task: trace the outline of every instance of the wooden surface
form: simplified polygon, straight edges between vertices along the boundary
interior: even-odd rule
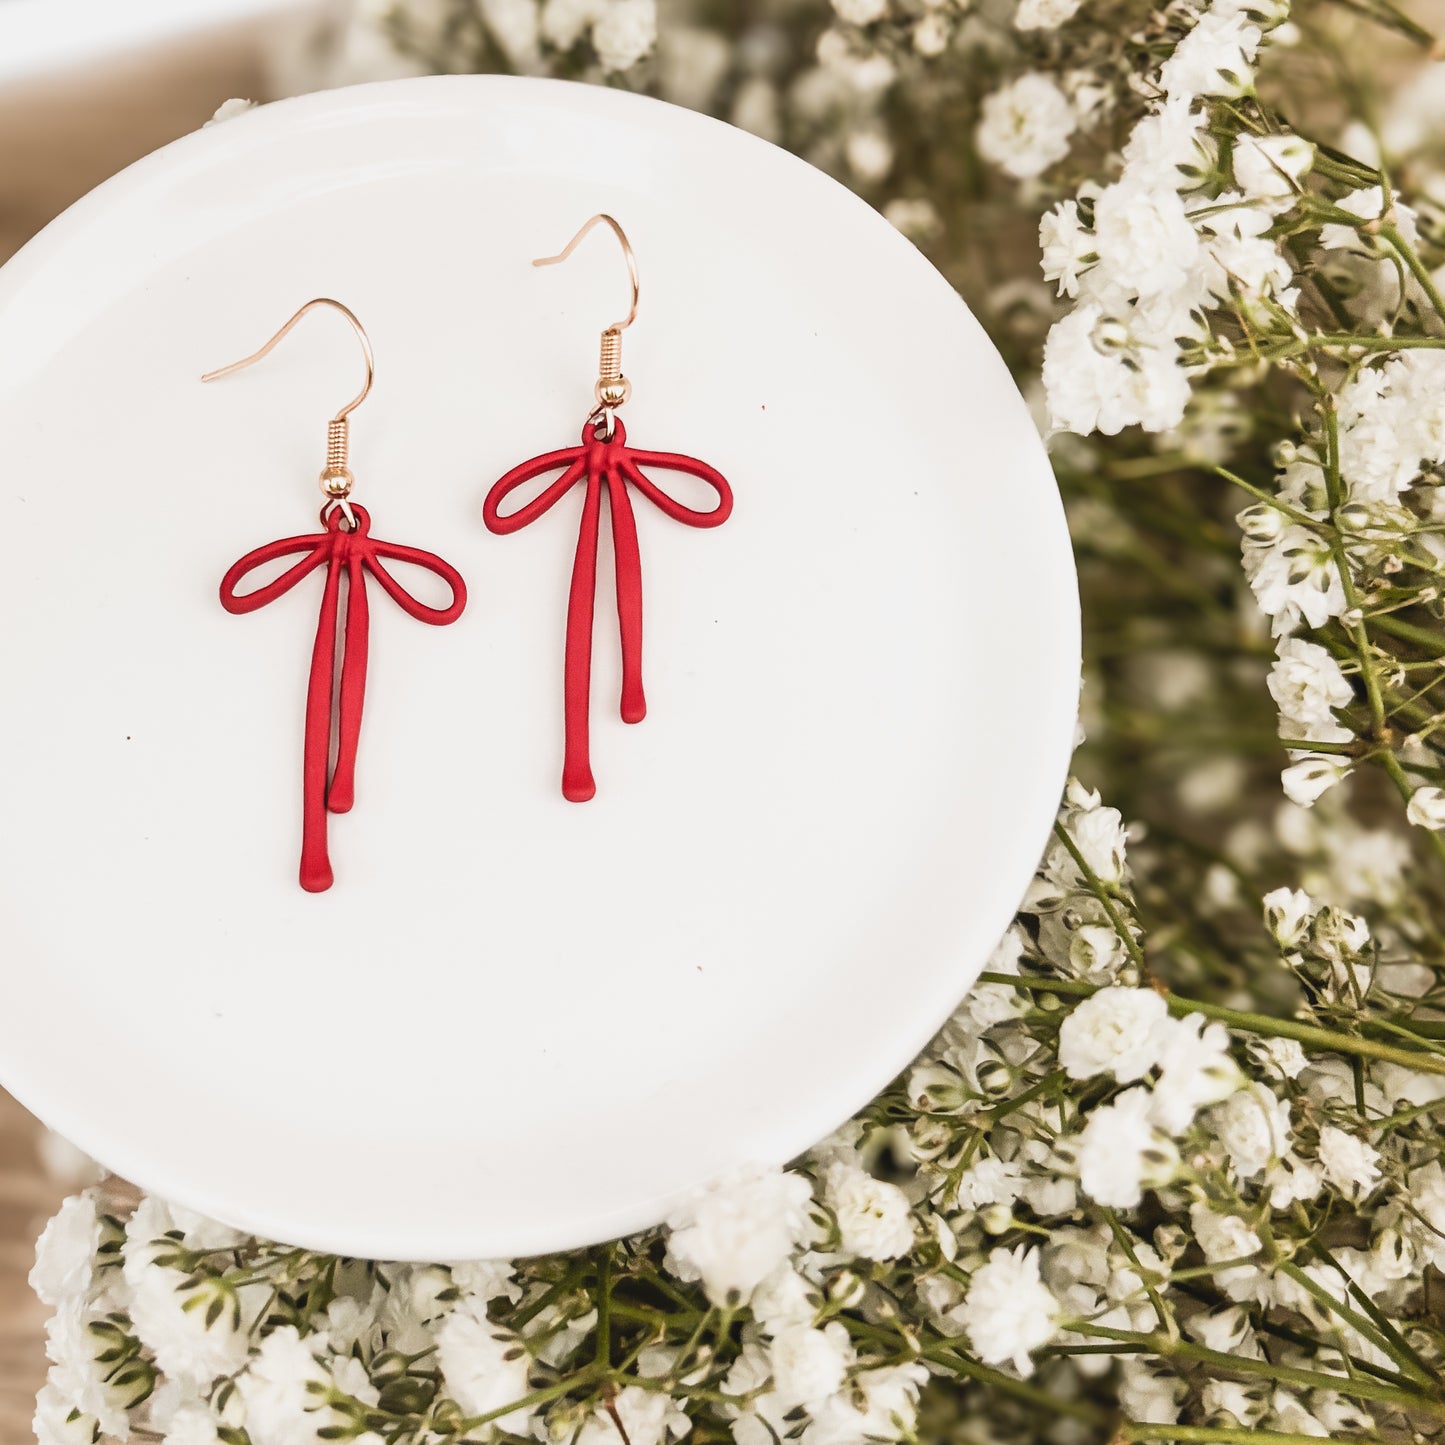
[[[34,1253],[33,1241],[66,1190],[50,1179],[37,1152],[38,1126],[10,1097],[0,1090],[0,1445],[23,1445],[32,1439],[30,1426],[34,1397],[45,1371],[42,1343],[43,1311],[26,1284]]]

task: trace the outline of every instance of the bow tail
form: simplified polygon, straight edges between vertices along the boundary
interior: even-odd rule
[[[589,472],[569,597],[564,672],[564,719],[565,747],[562,786],[563,796],[573,802],[587,801],[595,795],[596,787],[590,764],[589,715],[592,647],[601,489],[601,477]]]
[[[309,893],[329,890],[334,880],[329,857],[327,831],[327,775],[330,758],[341,566],[333,553],[327,572],[311,666],[307,694],[303,760],[303,833],[299,883]]]
[[[353,551],[347,565],[346,623],[338,695],[339,712],[336,760],[327,794],[327,805],[330,812],[339,814],[349,812],[354,804],[354,779],[366,684],[369,648],[369,605],[362,557]]]
[[[617,603],[620,631],[622,668],[621,717],[627,723],[639,723],[647,715],[642,675],[642,581],[640,553],[635,518],[624,477],[617,470],[609,470],[607,477],[614,549]]]

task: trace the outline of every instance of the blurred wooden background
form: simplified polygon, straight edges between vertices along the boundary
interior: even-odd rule
[[[45,1366],[42,1347],[43,1310],[30,1293],[26,1281],[33,1259],[35,1234],[63,1196],[66,1187],[52,1180],[42,1165],[37,1145],[40,1132],[32,1118],[0,1090],[0,1445],[22,1445],[32,1439],[30,1428],[35,1393],[43,1377]]]

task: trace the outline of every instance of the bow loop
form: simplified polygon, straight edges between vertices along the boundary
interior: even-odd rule
[[[243,556],[227,571],[220,585],[220,600],[225,611],[238,615],[252,612],[282,596],[329,559],[332,554],[334,531],[281,539],[257,548]],[[270,581],[245,594],[237,595],[236,588],[248,574],[269,563],[300,552],[308,554]]]
[[[382,587],[403,611],[416,620],[439,626],[449,624],[460,616],[466,602],[466,586],[459,572],[441,557],[423,550],[391,543],[369,542],[364,551],[364,564]],[[412,595],[383,564],[383,559],[409,564],[434,574],[448,586],[451,600],[445,607],[432,607]]]
[[[728,482],[716,469],[699,459],[680,454],[645,451],[630,448],[621,454],[619,465],[624,476],[644,496],[673,520],[698,528],[712,528],[720,525],[728,519],[733,507],[733,496]],[[717,504],[709,510],[692,508],[670,496],[647,477],[641,469],[643,465],[694,476],[711,488],[717,496]]]
[[[506,535],[517,531],[534,521],[552,507],[583,475],[586,468],[587,447],[571,447],[537,456],[513,468],[494,484],[486,497],[483,514],[485,526],[495,534]],[[560,468],[563,473],[536,497],[505,517],[499,513],[500,505],[513,491],[540,476]]]

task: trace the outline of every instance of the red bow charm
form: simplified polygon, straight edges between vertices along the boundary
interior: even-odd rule
[[[565,754],[561,791],[569,801],[587,801],[597,792],[588,754],[592,640],[601,496],[606,487],[613,535],[622,663],[621,718],[628,723],[640,722],[647,712],[642,680],[642,578],[636,526],[628,491],[629,483],[673,520],[707,529],[725,523],[734,505],[731,489],[722,475],[706,463],[685,455],[644,451],[628,447],[623,423],[614,419],[612,436],[597,436],[598,420],[592,417],[584,427],[581,445],[537,456],[512,469],[491,488],[484,505],[484,524],[495,534],[511,534],[540,517],[580,480],[585,479],[586,488],[569,598],[564,669]],[[707,483],[717,493],[718,503],[710,512],[693,510],[663,493],[640,469],[645,466],[688,473]],[[505,517],[498,509],[511,491],[559,467],[562,474],[531,501]]]
[[[365,692],[368,650],[369,610],[366,585],[368,572],[409,616],[432,625],[448,625],[460,616],[466,604],[465,582],[452,566],[432,553],[371,539],[369,513],[360,505],[350,505],[355,527],[347,530],[340,506],[325,516],[325,532],[278,540],[249,552],[230,568],[219,587],[222,606],[233,615],[252,612],[282,596],[323,564],[328,567],[307,691],[303,763],[303,834],[300,885],[311,893],[328,890],[334,881],[327,846],[327,812],[346,813],[353,807],[355,765]],[[452,601],[444,609],[431,608],[410,595],[382,564],[384,560],[409,563],[433,572],[449,585]],[[299,552],[306,555],[275,579],[240,597],[235,588],[255,568]],[[343,653],[338,684],[336,659],[341,580],[344,573],[348,582]],[[333,729],[338,740],[334,769],[329,769]]]

